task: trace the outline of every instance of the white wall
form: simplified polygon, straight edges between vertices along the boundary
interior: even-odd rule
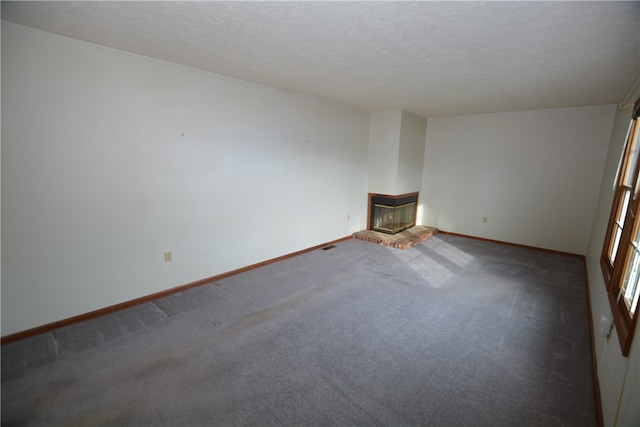
[[[371,113],[369,160],[369,169],[368,192],[396,195],[419,191],[422,185],[423,165],[427,119],[415,115],[401,110]]]
[[[421,190],[424,167],[424,157],[427,119],[402,111],[398,163],[397,181],[395,190],[395,194],[404,194]]]
[[[425,168],[421,197],[423,205],[422,224],[457,233],[585,255],[595,210],[615,109],[614,105],[515,112],[429,119],[426,133]]]
[[[394,110],[392,111],[376,112],[371,114],[370,125],[370,131],[368,177],[368,192],[375,193],[395,195],[398,170],[399,149],[400,139],[402,110]]]
[[[609,338],[600,334],[600,320],[602,316],[611,316],[611,311],[599,262],[613,199],[613,184],[631,118],[631,108],[617,110],[613,128],[610,138],[610,144],[600,188],[598,201],[586,256],[589,281],[592,314],[594,323],[596,356],[602,399],[604,426],[640,426],[640,407],[639,403],[640,389],[640,332],[636,330],[628,358],[623,358],[615,328]],[[640,96],[640,87],[628,98],[632,102]]]
[[[2,335],[6,335],[198,280],[350,235],[366,227],[369,114],[325,102],[173,64],[2,22]],[[172,250],[174,262],[164,263],[163,252]]]

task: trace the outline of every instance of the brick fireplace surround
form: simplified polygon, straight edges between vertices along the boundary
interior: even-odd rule
[[[439,232],[436,228],[418,225],[403,231],[396,234],[392,235],[371,230],[364,230],[353,234],[354,238],[372,243],[404,250],[426,240]]]

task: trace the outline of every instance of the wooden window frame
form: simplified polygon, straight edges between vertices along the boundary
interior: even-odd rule
[[[633,251],[632,247],[634,238],[640,226],[640,183],[638,182],[640,169],[640,138],[638,134],[640,126],[640,98],[634,104],[631,122],[615,183],[614,198],[607,228],[600,261],[608,298],[623,356],[628,356],[639,314],[639,308],[632,315],[621,295],[621,290],[632,259]],[[617,250],[613,251],[615,234],[621,227],[621,233],[617,246]],[[626,206],[626,211],[623,216],[623,222],[619,223],[621,209]],[[629,191],[629,199],[626,205],[623,198]],[[614,252],[613,260],[610,255]],[[634,161],[634,149],[636,153]]]

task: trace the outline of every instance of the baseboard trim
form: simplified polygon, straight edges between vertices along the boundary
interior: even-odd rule
[[[604,427],[604,422],[602,408],[602,404],[598,373],[595,342],[595,333],[594,329],[592,308],[591,304],[590,287],[588,274],[588,270],[585,256],[584,261],[584,271],[586,286],[587,309],[590,334],[590,338],[592,358],[592,370],[594,381],[594,390],[596,401],[596,406],[598,422],[598,427]]]
[[[585,258],[585,255],[543,248],[532,246],[497,240],[491,239],[475,236],[462,234],[443,230],[439,229],[439,234],[444,234],[461,237],[483,241],[512,246],[521,248],[528,249],[569,256],[576,257],[583,259]]]
[[[77,323],[99,317],[118,311],[148,302],[212,282],[274,263],[351,239],[354,237],[350,235],[345,237],[298,251],[264,261],[244,267],[202,279],[162,291],[134,299],[68,318],[5,336],[0,338],[0,345],[3,345]]]

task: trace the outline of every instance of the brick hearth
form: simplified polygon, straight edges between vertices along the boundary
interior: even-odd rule
[[[409,229],[393,235],[378,232],[371,230],[364,230],[353,234],[354,238],[368,242],[404,250],[428,239],[438,232],[438,229],[425,226],[415,226]]]

